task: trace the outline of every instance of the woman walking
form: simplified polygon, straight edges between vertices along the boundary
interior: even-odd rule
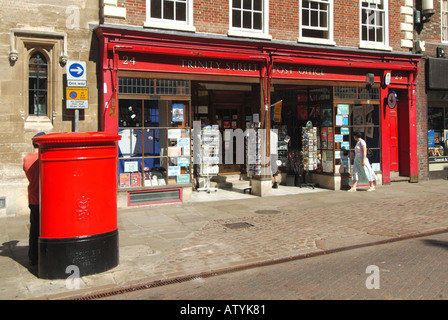
[[[366,191],[374,191],[375,189],[374,184],[376,180],[376,176],[371,166],[367,157],[367,146],[365,141],[361,138],[362,136],[360,132],[354,132],[354,138],[357,142],[355,149],[355,155],[352,178],[353,176],[353,184],[349,192],[353,192],[357,191],[357,184],[359,180],[359,175],[364,174],[369,182],[370,188]]]

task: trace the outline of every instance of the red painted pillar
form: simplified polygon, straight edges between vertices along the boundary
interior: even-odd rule
[[[390,123],[388,115],[386,108],[388,108],[387,103],[387,95],[389,90],[387,86],[382,86],[380,90],[381,127],[381,144],[382,176],[382,184],[390,184],[390,149]]]
[[[111,59],[108,44],[108,38],[101,35],[98,35],[100,44],[100,75],[99,95],[100,93],[99,123],[101,131],[109,133],[116,134],[118,129],[118,120],[117,122],[118,108],[117,94],[118,84],[118,53],[113,52]]]

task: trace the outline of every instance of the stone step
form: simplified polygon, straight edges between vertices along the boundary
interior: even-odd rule
[[[244,186],[249,186],[250,181],[245,179],[245,176],[238,174],[232,174],[226,175],[222,174],[212,178],[211,181],[215,182],[216,183],[218,188],[225,189],[231,189],[237,186],[240,188],[239,185]]]
[[[391,182],[408,182],[410,181],[410,177],[401,176],[397,176],[393,177],[391,175]]]

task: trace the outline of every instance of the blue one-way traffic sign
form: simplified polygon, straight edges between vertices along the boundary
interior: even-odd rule
[[[67,76],[67,81],[86,81],[86,63],[81,61],[68,61],[66,66]]]
[[[69,69],[69,71],[70,75],[76,78],[78,78],[82,76],[84,74],[85,70],[79,63],[73,63]]]

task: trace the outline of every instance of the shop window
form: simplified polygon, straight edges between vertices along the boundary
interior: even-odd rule
[[[128,94],[154,94],[154,79],[140,78],[120,78],[119,81],[119,93]]]
[[[370,45],[375,47],[388,46],[388,0],[361,0],[361,46],[368,46]]]
[[[428,107],[428,154],[430,162],[444,161],[448,160],[448,147],[447,143],[448,133],[448,110],[444,107]]]
[[[120,187],[162,186],[176,184],[190,183],[190,150],[189,105],[189,101],[157,100],[123,99],[119,99],[119,133],[122,137],[119,143],[119,165]]]
[[[353,87],[334,87],[334,98],[340,100],[378,100],[380,93],[378,88],[365,88],[359,87],[361,88]]]
[[[119,94],[146,94],[169,95],[190,95],[189,81],[183,80],[156,79],[140,78],[125,78],[119,77]]]
[[[28,102],[30,116],[47,116],[47,112],[48,78],[48,68],[47,61],[44,55],[41,52],[37,51],[29,58],[29,72],[28,76],[29,88],[29,104]]]
[[[318,161],[315,171],[327,174],[350,174],[354,158],[354,149],[356,142],[353,137],[355,131],[361,132],[368,147],[368,158],[375,170],[379,172],[381,163],[380,124],[381,120],[379,98],[379,88],[346,87],[299,88],[296,90],[280,89],[273,94],[273,100],[283,100],[281,127],[286,127],[287,135],[291,138],[288,144],[288,164],[285,169],[291,171],[296,170],[295,165],[302,161],[298,155],[304,152],[302,138],[303,129],[310,121],[312,127],[316,127],[316,144],[308,148],[307,152],[316,152]]]
[[[188,95],[190,94],[189,87],[189,81],[179,80],[173,80],[160,79],[156,80],[156,94],[163,95]]]
[[[351,170],[354,158],[354,149],[356,142],[353,137],[355,132],[361,132],[368,147],[368,152],[367,156],[375,171],[379,171],[381,162],[380,141],[380,117],[379,92],[379,88],[334,87],[333,105],[322,105],[322,121],[320,146],[322,150],[322,171],[330,173],[332,172],[344,174],[348,174]]]
[[[147,8],[146,13],[146,19],[145,26],[152,27],[156,27],[174,29],[184,29],[186,28],[191,31],[194,31],[193,23],[192,4],[193,0],[146,0],[146,4]]]
[[[442,0],[441,3],[441,23],[442,37],[442,41],[444,42],[448,42],[448,0]]]
[[[159,186],[190,183],[190,143],[190,103],[188,97],[190,90],[188,81],[180,80],[119,78],[119,105],[118,132],[122,137],[119,143],[119,180],[121,188]],[[158,99],[147,99],[147,93],[157,95]],[[177,94],[178,100],[174,99]]]
[[[324,40],[333,41],[333,0],[301,0],[300,17],[300,34],[299,41],[308,42],[314,42],[318,40],[320,44]]]

